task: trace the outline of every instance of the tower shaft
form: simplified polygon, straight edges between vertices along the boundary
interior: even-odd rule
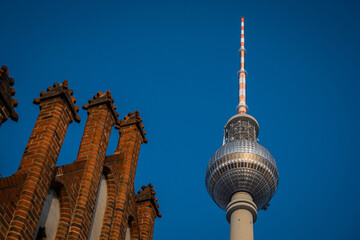
[[[230,224],[230,240],[254,240],[253,231],[253,224],[256,220],[257,214],[257,209],[252,197],[249,193],[243,192],[238,192],[233,195],[229,204],[227,208],[227,217]]]
[[[230,240],[252,240],[254,239],[253,234],[253,230],[252,215],[248,210],[244,209],[240,209],[236,211],[231,215],[230,228]]]

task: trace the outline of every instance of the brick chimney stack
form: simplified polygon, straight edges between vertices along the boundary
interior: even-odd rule
[[[115,112],[116,106],[112,104],[114,101],[109,90],[104,93],[98,92],[93,98],[89,100],[89,104],[84,105],[83,109],[87,110],[88,117],[81,142],[77,158],[74,162],[86,161],[81,181],[78,195],[72,217],[69,231],[67,239],[83,239],[87,238],[94,208],[98,186],[103,167],[105,156],[112,128],[115,123],[118,122],[118,113]]]
[[[161,217],[161,213],[159,211],[159,205],[157,202],[158,199],[155,196],[156,193],[153,188],[152,183],[147,186],[142,186],[142,190],[139,190],[136,199],[137,210],[140,240],[153,240],[153,232],[155,220],[156,217]]]
[[[22,189],[7,235],[7,239],[31,239],[34,234],[42,208],[43,203],[45,199],[52,180],[57,160],[69,125],[74,120],[79,123],[80,119],[77,113],[79,108],[75,106],[76,99],[72,97],[73,91],[68,89],[68,83],[66,79],[62,84],[54,83],[53,88],[48,87],[47,92],[41,91],[40,96],[42,97],[34,99],[34,103],[39,105],[40,112],[26,147],[18,171],[14,174],[27,174],[26,180]]]
[[[121,209],[125,209],[129,200],[128,196],[132,195],[134,191],[133,187],[134,183],[136,170],[140,149],[142,142],[147,143],[146,132],[143,130],[144,126],[138,110],[133,113],[130,113],[115,126],[119,129],[119,139],[117,148],[114,154],[121,156],[122,161],[118,163],[118,167],[114,168],[121,171],[114,173],[117,177],[119,183],[117,186],[117,191],[115,211],[114,216],[115,218],[112,224],[110,239],[118,239],[120,235],[124,237],[128,222],[128,213],[124,213]]]

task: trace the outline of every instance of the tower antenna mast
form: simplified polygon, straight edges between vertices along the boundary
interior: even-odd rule
[[[245,47],[244,26],[244,17],[241,17],[241,39],[239,52],[240,56],[240,70],[238,71],[239,85],[239,103],[237,107],[237,112],[246,114],[248,110],[248,106],[246,104],[246,77],[247,73],[245,69],[245,55],[246,51]]]

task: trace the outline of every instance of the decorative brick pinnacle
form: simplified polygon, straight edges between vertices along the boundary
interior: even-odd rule
[[[47,92],[43,91],[40,92],[40,98],[35,98],[33,102],[33,103],[38,105],[42,101],[61,96],[68,104],[73,115],[74,119],[76,122],[80,122],[80,118],[77,113],[79,111],[79,107],[75,105],[76,101],[76,97],[72,97],[73,93],[73,90],[69,89],[68,88],[68,81],[64,79],[64,82],[60,84],[56,83],[53,84],[53,87],[48,86],[50,87],[47,88]]]
[[[110,109],[112,114],[114,117],[116,124],[118,121],[118,119],[119,113],[115,111],[117,107],[112,103],[114,103],[114,99],[112,98],[111,93],[108,89],[107,91],[103,93],[99,91],[98,91],[96,95],[93,96],[93,98],[88,100],[88,104],[83,105],[83,109],[87,110],[88,109],[95,106],[103,104],[107,104]]]
[[[142,123],[143,120],[142,119],[140,116],[140,112],[137,110],[132,113],[130,111],[127,116],[125,116],[123,120],[121,120],[117,123],[115,127],[116,129],[120,129],[122,127],[134,124],[136,124],[144,140],[144,143],[147,143],[148,141],[146,137],[145,138],[146,132],[145,130],[144,132],[144,126]]]
[[[18,119],[18,115],[14,109],[18,105],[18,101],[17,100],[12,98],[11,96],[14,96],[16,92],[14,88],[10,87],[14,85],[14,79],[9,77],[8,69],[6,66],[2,66],[0,70],[0,98],[4,104],[4,105],[9,113],[11,119],[15,121],[19,120]]]
[[[2,66],[0,70],[0,77],[4,76],[2,75],[4,74],[8,77],[9,77],[8,70],[9,69],[5,66]]]
[[[153,186],[150,182],[148,185],[148,186],[143,185],[141,188],[143,190],[139,190],[137,195],[135,197],[136,202],[150,201],[153,205],[155,210],[158,217],[161,217],[162,215],[159,210],[159,204],[157,203],[158,199],[159,198],[155,197],[156,193],[156,191],[154,191]]]

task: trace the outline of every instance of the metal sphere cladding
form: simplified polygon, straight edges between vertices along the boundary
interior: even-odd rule
[[[251,116],[247,114],[237,114],[228,121],[225,127],[225,136],[224,145],[217,150],[210,160],[206,172],[206,187],[211,197],[219,207],[225,210],[230,201],[233,194],[237,192],[246,192],[252,195],[254,203],[257,205],[257,209],[266,209],[272,197],[275,193],[278,185],[278,172],[275,161],[269,151],[257,143],[257,137],[259,130],[258,122]]]

